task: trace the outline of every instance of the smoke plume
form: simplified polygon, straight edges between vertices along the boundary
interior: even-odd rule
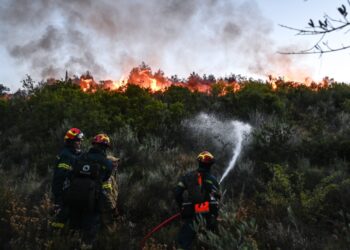
[[[154,68],[164,69],[165,73],[186,76],[193,71],[203,74],[222,72],[223,67],[234,74],[236,68],[247,68],[253,73],[264,75],[271,71],[279,72],[290,68],[292,62],[285,60],[284,56],[278,55],[271,39],[272,23],[261,15],[255,1],[209,0],[195,0],[191,1],[169,0],[160,1],[154,0],[103,0],[99,1],[85,0],[3,0],[0,4],[0,15],[2,40],[9,54],[20,63],[26,65],[30,73],[42,78],[62,76],[67,69],[70,74],[80,74],[88,69],[98,78],[117,77],[144,61]]]

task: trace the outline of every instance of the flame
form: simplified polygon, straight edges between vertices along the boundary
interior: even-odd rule
[[[98,87],[112,91],[124,91],[127,84],[134,84],[147,89],[152,92],[164,91],[171,86],[179,86],[187,88],[191,91],[195,91],[209,94],[215,84],[219,85],[220,92],[219,95],[224,95],[229,91],[239,91],[241,88],[241,83],[237,81],[233,78],[216,80],[214,76],[208,77],[204,76],[202,77],[195,73],[192,73],[187,80],[179,79],[175,76],[169,78],[164,75],[163,71],[159,70],[153,73],[150,67],[142,63],[139,67],[136,67],[131,70],[128,77],[123,76],[118,80],[104,80],[100,81],[100,84],[96,83],[90,73],[88,71],[78,79],[75,80],[84,92],[90,91],[95,92]]]
[[[127,85],[127,80],[125,76],[123,76],[118,80],[107,80],[101,81],[103,88],[109,90],[113,91],[117,91],[117,90],[121,89]]]
[[[112,91],[124,91],[127,84],[134,84],[147,89],[153,93],[161,91],[162,92],[171,86],[179,86],[187,88],[191,91],[195,92],[210,93],[215,89],[215,93],[219,95],[224,95],[230,92],[237,92],[241,90],[245,82],[249,82],[246,78],[238,77],[234,75],[225,78],[217,79],[213,76],[204,76],[202,77],[195,73],[193,73],[186,79],[179,79],[175,76],[169,78],[164,75],[163,71],[159,70],[153,73],[150,67],[144,64],[143,64],[138,67],[133,68],[127,77],[125,74],[118,80],[103,80],[97,83],[88,71],[78,79],[75,79],[76,81],[84,92],[95,92],[100,86],[100,88]],[[312,78],[307,77],[302,81],[292,79],[298,79],[292,76],[283,76],[283,77],[272,74],[269,74],[266,84],[270,86],[272,90],[276,91],[281,87],[285,86],[297,88],[303,86],[310,88],[312,90],[317,91],[323,88],[328,88],[335,80],[326,76],[321,82],[315,82]],[[301,73],[297,75],[305,76],[306,74]]]
[[[314,91],[318,91],[318,90],[327,88],[332,84],[335,82],[333,78],[325,77],[319,82],[317,82],[310,77],[304,77],[306,78],[302,81],[294,80],[292,79],[294,78],[286,76],[282,77],[278,77],[274,74],[270,74],[269,76],[268,74],[268,79],[267,83],[271,86],[272,90],[277,90],[279,87],[286,86],[297,88],[303,86],[309,88]]]
[[[84,74],[80,77],[79,82],[81,89],[85,92],[89,91],[94,92],[95,92],[97,87],[97,83],[94,80],[94,79],[90,73],[90,72],[87,71],[86,74]]]
[[[128,83],[130,83],[138,85],[144,88],[150,89],[152,92],[163,91],[168,87],[171,85],[170,81],[165,77],[163,72],[159,70],[155,73],[152,73],[151,69],[147,66],[146,65],[142,65],[139,67],[133,68],[129,74]]]
[[[83,91],[85,92],[91,88],[93,86],[92,81],[91,79],[81,79],[80,81],[80,85]]]

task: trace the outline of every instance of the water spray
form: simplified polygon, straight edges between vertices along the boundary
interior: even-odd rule
[[[233,120],[229,121],[223,121],[219,120],[214,116],[203,113],[201,113],[193,119],[187,121],[186,126],[190,128],[193,132],[193,135],[196,136],[200,144],[206,145],[208,142],[213,143],[216,148],[220,148],[225,150],[227,147],[231,149],[232,147],[232,156],[230,161],[221,178],[219,183],[221,183],[231,170],[232,171],[241,153],[244,143],[248,137],[251,132],[252,128],[250,125],[242,122]]]
[[[228,174],[234,167],[239,155],[240,155],[242,149],[242,145],[244,140],[250,133],[252,128],[249,124],[245,124],[241,122],[235,121],[232,122],[237,141],[235,146],[233,149],[233,155],[231,160],[230,160],[229,164],[221,178],[219,182],[219,184],[221,183]]]

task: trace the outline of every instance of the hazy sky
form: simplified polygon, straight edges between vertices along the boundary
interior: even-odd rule
[[[332,77],[339,81],[350,82],[346,68],[350,58],[350,50],[321,56],[286,56],[276,53],[279,51],[305,49],[310,47],[317,41],[317,37],[297,37],[293,31],[280,27],[279,24],[300,28],[305,28],[310,17],[316,19],[322,18],[325,12],[339,19],[336,8],[347,1],[343,0],[295,0],[291,1],[271,0],[102,0],[0,0],[0,30],[1,34],[0,47],[0,82],[14,90],[20,87],[20,82],[28,73],[37,81],[50,77],[63,78],[66,70],[72,75],[79,75],[88,70],[99,80],[106,79],[119,79],[129,73],[131,68],[137,66],[143,61],[150,65],[153,70],[162,69],[167,76],[176,75],[186,77],[194,71],[200,74],[213,74],[218,77],[232,73],[264,79],[269,73],[301,80],[308,76],[318,80],[326,76]],[[343,31],[336,38],[329,38],[329,42],[347,43],[347,34]]]

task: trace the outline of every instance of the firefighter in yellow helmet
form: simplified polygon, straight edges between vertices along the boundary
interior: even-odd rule
[[[197,156],[198,168],[182,176],[174,190],[175,199],[182,213],[183,224],[178,235],[178,246],[182,249],[190,249],[196,234],[193,227],[193,223],[199,218],[201,217],[205,219],[208,231],[209,230],[215,231],[217,227],[217,219],[219,206],[219,202],[221,195],[219,184],[216,177],[212,176],[210,172],[212,165],[216,162],[214,157],[209,151],[203,151]]]
[[[80,129],[76,128],[70,128],[66,133],[64,137],[64,145],[62,150],[57,157],[57,161],[53,173],[52,186],[52,190],[54,206],[55,218],[51,225],[53,228],[57,228],[59,229],[64,227],[68,219],[68,210],[66,205],[65,207],[64,196],[70,184],[69,177],[72,171],[74,164],[76,160],[81,154],[81,143],[83,139],[84,135]]]

